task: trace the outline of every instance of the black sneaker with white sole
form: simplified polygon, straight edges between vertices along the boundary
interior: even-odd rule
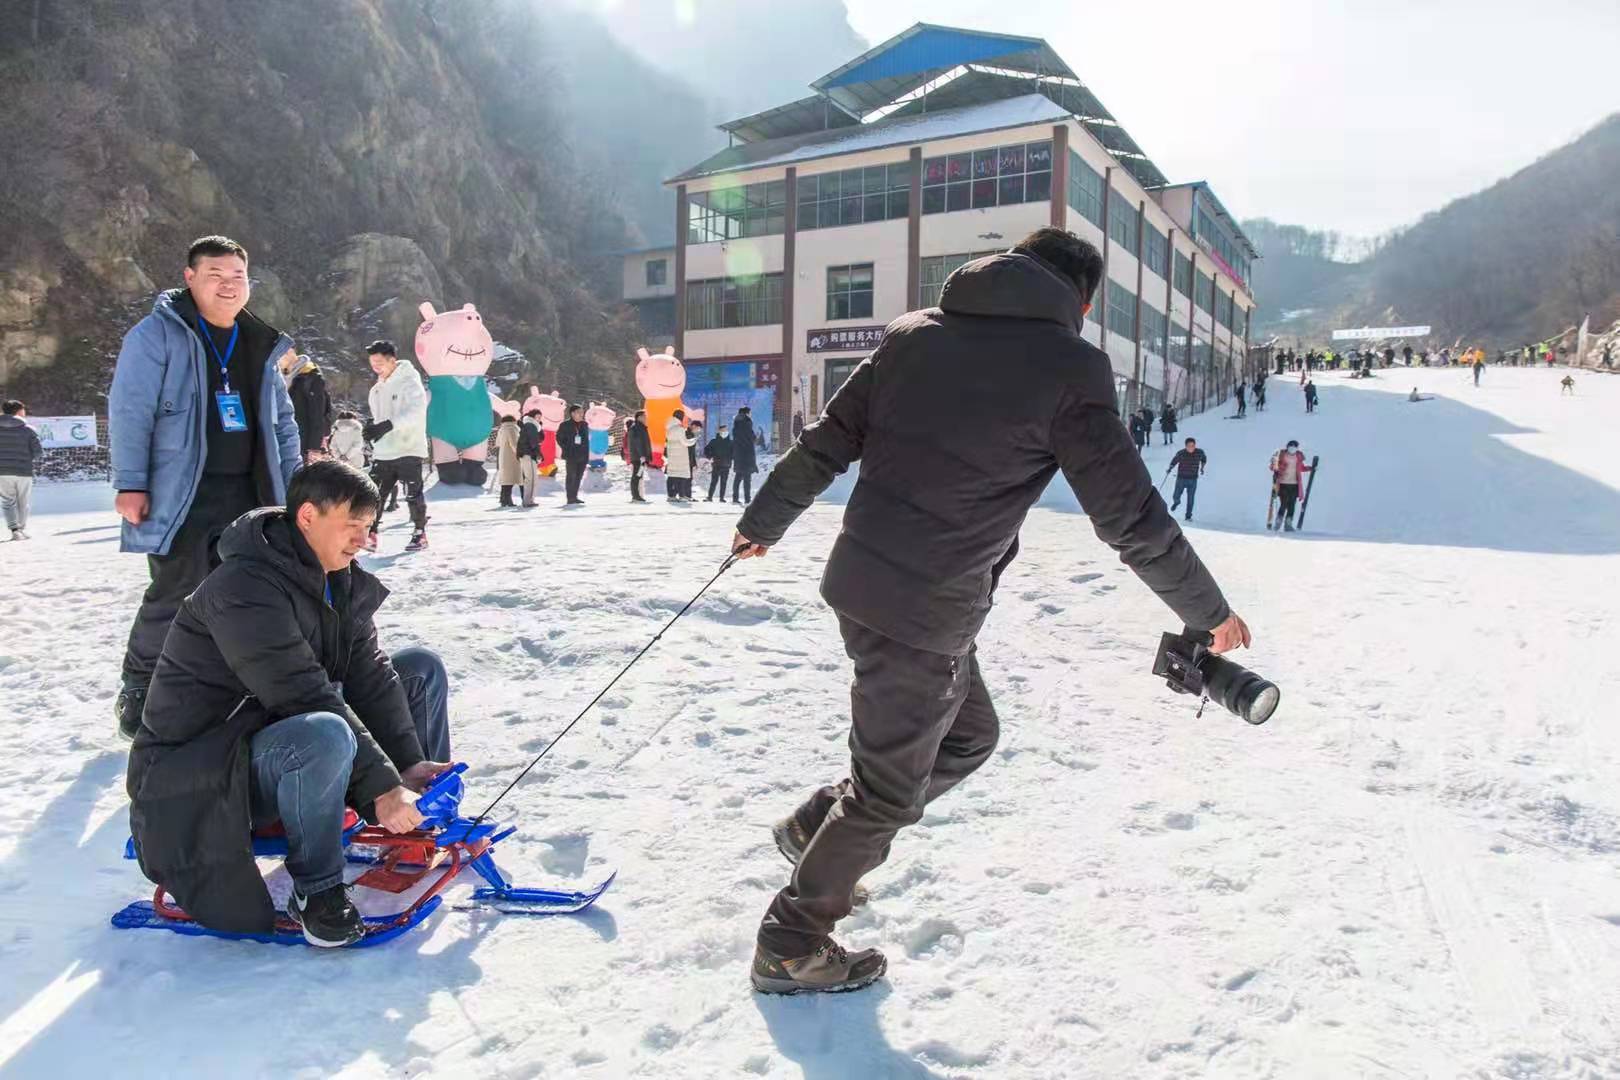
[[[365,927],[362,917],[349,899],[346,885],[339,884],[305,897],[295,888],[288,901],[287,912],[290,918],[300,926],[307,942],[316,947],[332,948],[350,945],[364,937]]]
[[[114,711],[120,737],[132,741],[140,730],[148,686],[137,684],[126,684],[121,689],[114,703]]]

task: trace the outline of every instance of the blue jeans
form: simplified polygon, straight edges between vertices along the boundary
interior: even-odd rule
[[[345,798],[356,749],[356,736],[345,718],[327,711],[295,715],[269,724],[250,740],[250,798],[254,826],[259,827],[280,819],[285,829],[288,843],[287,867],[300,893],[306,896],[342,883],[345,861],[341,837]],[[403,686],[418,738],[429,761],[449,761],[448,678],[441,660],[430,650],[413,646],[390,658]]]
[[[1186,518],[1191,518],[1198,480],[1197,476],[1183,477],[1178,475],[1173,495],[1172,510],[1176,508],[1185,494],[1187,502],[1186,509]]]

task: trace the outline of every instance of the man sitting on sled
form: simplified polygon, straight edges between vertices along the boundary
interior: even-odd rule
[[[408,832],[422,822],[414,800],[450,759],[446,672],[436,654],[411,648],[389,657],[379,647],[373,617],[388,591],[352,560],[364,546],[381,497],[362,472],[337,460],[318,460],[293,475],[285,507],[253,510],[230,525],[217,546],[222,562],[182,604],[157,663],[128,767],[131,829],[142,870],[203,927],[235,933],[270,933],[278,915],[251,853],[249,833],[279,820],[285,828],[293,890],[286,909],[311,945],[334,947],[359,941],[365,928],[344,887],[343,829],[346,805],[393,833]]]

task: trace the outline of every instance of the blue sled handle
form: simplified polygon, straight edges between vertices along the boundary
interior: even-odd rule
[[[437,776],[430,786],[422,793],[416,802],[417,809],[427,821],[448,820],[457,816],[465,785],[462,775],[469,768],[465,762],[455,764]]]

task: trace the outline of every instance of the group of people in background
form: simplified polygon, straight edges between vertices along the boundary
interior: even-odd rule
[[[710,464],[710,480],[705,502],[714,502],[717,490],[720,502],[726,502],[727,484],[731,479],[731,502],[746,505],[752,500],[752,478],[758,471],[756,432],[748,405],[739,408],[730,426],[721,422],[714,436],[703,444],[704,424],[688,418],[684,409],[676,409],[664,429],[663,465],[667,501],[675,505],[694,502],[692,485],[699,468],[699,444],[703,446],[701,458]],[[646,503],[641,490],[645,471],[656,463],[645,411],[638,410],[625,429],[625,455],[631,467],[631,502]]]

